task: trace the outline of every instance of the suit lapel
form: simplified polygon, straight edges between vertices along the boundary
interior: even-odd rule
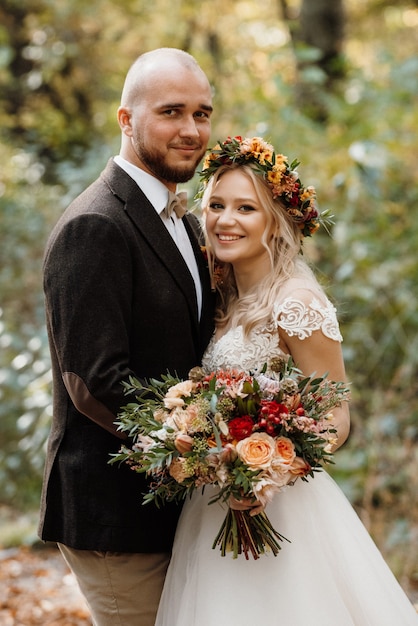
[[[124,209],[136,227],[148,242],[179,288],[184,294],[191,312],[191,318],[196,322],[196,330],[198,326],[198,314],[196,294],[193,279],[181,253],[150,202],[132,178],[111,159],[108,164],[103,174],[113,193],[119,197],[124,204]],[[196,245],[192,238],[192,243],[194,251]]]
[[[201,248],[201,243],[203,246],[203,232],[197,217],[189,213],[182,219],[190,240],[193,249],[197,264],[201,281],[203,296],[203,306],[207,295],[210,291],[210,280],[208,267]]]
[[[127,204],[125,209],[136,226],[147,240],[157,256],[171,274],[173,279],[184,294],[188,302],[192,312],[193,318],[197,320],[198,316],[197,303],[194,282],[186,263],[178,248],[155,210],[144,196],[145,201],[133,208],[131,204]]]
[[[211,288],[209,271],[207,261],[202,253],[201,246],[204,242],[203,232],[199,221],[197,217],[189,213],[183,219],[187,231],[193,248],[199,271],[202,288],[202,309],[200,323],[200,336],[201,352],[203,353],[206,348],[214,329],[215,295]]]

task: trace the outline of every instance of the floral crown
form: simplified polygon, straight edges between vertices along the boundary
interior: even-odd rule
[[[325,223],[326,212],[319,213],[315,204],[316,193],[314,186],[304,187],[301,182],[295,168],[300,164],[296,159],[289,165],[287,157],[281,154],[275,154],[273,146],[259,137],[247,138],[235,136],[217,144],[205,158],[202,170],[199,174],[203,183],[202,187],[197,196],[202,197],[205,186],[218,168],[224,165],[231,165],[235,163],[239,165],[249,165],[265,179],[271,190],[273,198],[281,201],[287,213],[299,227],[303,238],[310,236],[319,228],[321,223]]]

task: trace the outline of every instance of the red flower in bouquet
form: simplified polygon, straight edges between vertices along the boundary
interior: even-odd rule
[[[228,423],[229,433],[233,439],[239,441],[247,437],[252,433],[254,426],[254,420],[250,416],[246,415],[246,416],[234,418]]]

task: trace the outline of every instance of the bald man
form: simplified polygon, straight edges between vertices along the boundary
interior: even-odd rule
[[[199,245],[200,227],[194,215],[165,211],[170,194],[177,192],[177,185],[191,179],[209,143],[212,102],[209,81],[193,57],[179,49],[161,48],[139,56],[127,74],[117,115],[121,131],[121,153],[110,160],[99,178],[72,202],[56,225],[47,243],[44,265],[44,284],[47,326],[52,360],[54,408],[45,469],[39,532],[42,540],[56,542],[75,576],[88,603],[96,626],[153,626],[181,507],[173,504],[158,509],[153,505],[142,505],[141,495],[147,491],[146,479],[125,467],[108,464],[110,454],[118,451],[124,436],[114,425],[119,409],[129,402],[121,384],[131,376],[141,379],[156,378],[169,371],[185,378],[192,367],[198,364],[213,331],[213,302],[207,270]]]

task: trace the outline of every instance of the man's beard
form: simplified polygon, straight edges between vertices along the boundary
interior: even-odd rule
[[[162,156],[156,151],[149,149],[138,141],[133,141],[133,146],[138,157],[157,178],[164,181],[172,183],[184,183],[190,180],[194,175],[197,166],[203,156],[204,152],[192,163],[188,166],[174,167],[166,165]]]

